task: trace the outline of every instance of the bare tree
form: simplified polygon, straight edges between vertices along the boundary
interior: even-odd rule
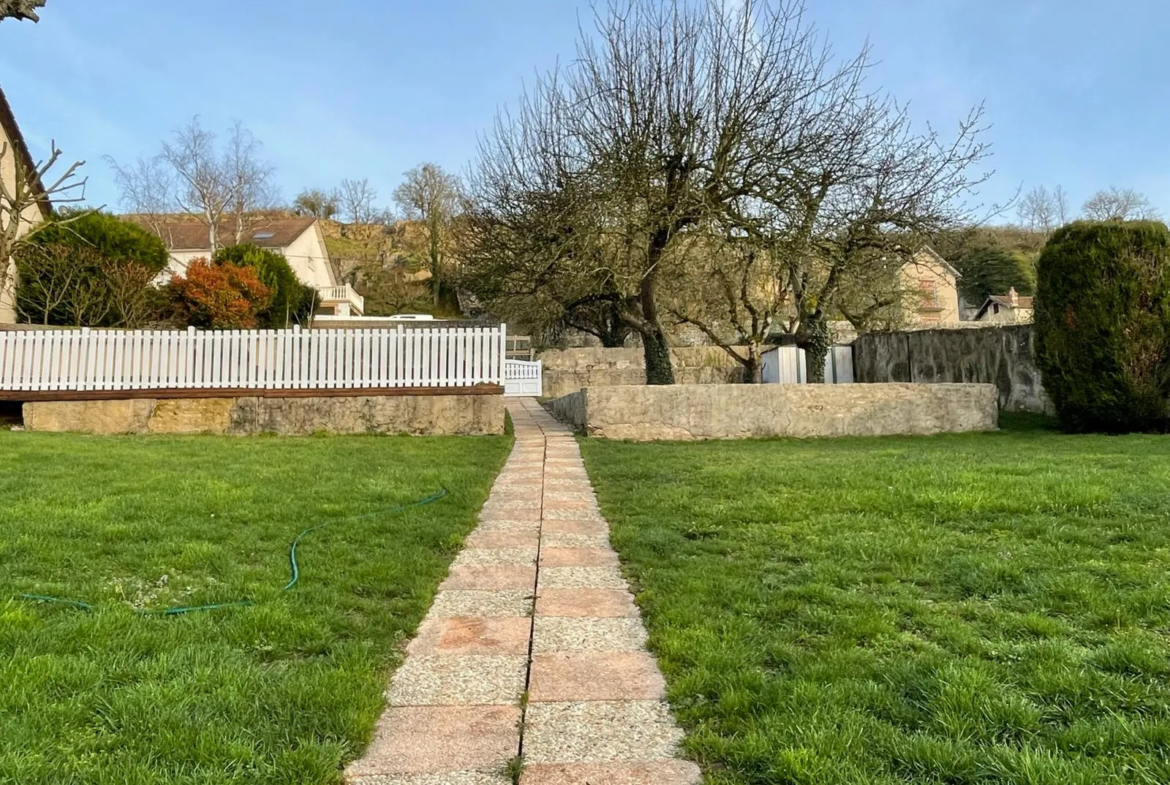
[[[74,292],[76,284],[85,276],[87,260],[83,258],[88,254],[97,256],[85,248],[79,250],[67,245],[53,244],[44,246],[27,244],[17,250],[14,256],[15,263],[21,277],[21,285],[16,298],[16,310],[19,317],[29,323],[47,325],[54,324],[54,315],[63,308]]]
[[[50,142],[50,156],[39,163],[29,159],[23,149],[0,141],[0,172],[7,170],[12,172],[11,184],[0,175],[0,296],[8,298],[15,287],[16,273],[12,258],[13,253],[39,231],[47,226],[53,205],[84,202],[87,178],[78,179],[77,172],[85,161],[77,161],[70,165],[56,178],[48,181],[51,171],[60,159],[62,152],[54,142]],[[67,223],[83,216],[87,211],[79,211],[70,217],[58,220],[56,224]]]
[[[1033,188],[1021,199],[1017,207],[1017,213],[1021,225],[1033,231],[1047,235],[1051,233],[1069,221],[1069,213],[1067,193],[1058,185],[1052,192],[1042,185]]]
[[[34,22],[40,21],[35,9],[45,7],[46,0],[0,0],[0,21],[9,18],[20,20],[30,20]]]
[[[424,163],[405,173],[403,182],[394,192],[394,199],[406,218],[420,223],[423,231],[424,253],[427,268],[430,272],[434,304],[438,305],[449,259],[451,255],[454,234],[452,226],[459,209],[462,187],[458,178],[434,164]]]
[[[172,141],[163,142],[159,158],[173,170],[177,182],[173,195],[176,205],[183,211],[201,218],[207,228],[209,247],[213,253],[220,246],[219,227],[232,198],[231,182],[216,151],[214,133],[203,129],[196,115],[186,126],[176,129]]]
[[[209,247],[214,253],[223,243],[220,234],[221,225],[229,218],[233,242],[241,242],[254,221],[256,211],[275,204],[274,168],[262,159],[260,142],[237,120],[228,131],[227,142],[222,152],[218,147],[215,134],[203,128],[197,116],[174,132],[172,139],[163,143],[159,154],[151,158],[140,158],[132,164],[123,166],[108,156],[106,160],[114,170],[123,208],[143,216],[151,228],[161,236],[167,215],[178,210],[199,218],[207,228]]]
[[[340,212],[340,196],[337,190],[327,192],[318,188],[302,190],[293,201],[293,210],[299,215],[311,216],[324,219],[331,219]]]
[[[1119,188],[1114,186],[1106,190],[1100,190],[1084,203],[1082,211],[1085,218],[1098,221],[1119,220],[1150,220],[1159,218],[1160,214],[1147,197],[1131,188]]]
[[[158,274],[148,266],[135,261],[113,260],[102,260],[101,269],[105,284],[105,291],[110,310],[113,315],[112,326],[133,329],[139,328],[149,320],[154,309],[151,297],[152,289],[150,285]]]
[[[374,223],[378,212],[374,204],[377,198],[377,193],[366,178],[359,180],[344,179],[341,183],[338,194],[341,210],[347,221],[354,224],[363,224]]]
[[[968,171],[988,154],[982,139],[982,108],[975,108],[949,139],[931,129],[916,131],[904,109],[866,85],[869,51],[839,61],[807,21],[800,1],[691,4],[634,0],[597,17],[598,35],[583,34],[574,66],[545,76],[511,114],[502,115],[483,144],[473,183],[479,241],[523,262],[529,288],[557,291],[551,299],[569,313],[580,303],[610,302],[642,340],[649,384],[673,382],[663,314],[695,325],[747,367],[748,377],[758,379],[759,349],[770,331],[788,331],[809,353],[810,378],[818,379],[828,347],[828,319],[844,314],[847,297],[916,257],[928,234],[965,216],[964,200],[986,176]],[[530,227],[531,205],[551,205],[553,214]],[[896,293],[866,307],[892,306]],[[487,255],[482,247],[471,254],[478,264]],[[753,347],[745,354],[732,347],[737,341]]]
[[[255,220],[256,211],[273,206],[278,201],[274,181],[275,168],[260,158],[262,144],[237,120],[229,130],[227,144],[223,155],[222,164],[229,191],[228,207],[235,235],[235,243],[242,243]]]
[[[170,238],[165,236],[166,220],[175,208],[173,195],[175,172],[159,157],[139,157],[131,164],[121,165],[112,157],[107,155],[104,159],[113,171],[115,183],[121,192],[120,203],[123,209],[140,217],[153,232],[169,244]]]

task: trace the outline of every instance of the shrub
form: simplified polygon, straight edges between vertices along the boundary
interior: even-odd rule
[[[176,316],[188,325],[214,329],[250,329],[258,326],[260,314],[269,306],[270,290],[261,281],[255,269],[227,262],[212,265],[205,259],[195,259],[188,265],[185,276],[177,276],[167,286]]]
[[[1055,232],[1039,259],[1036,308],[1037,360],[1046,390],[1052,399],[1063,427],[1075,431],[1164,431],[1167,427],[1167,402],[1170,391],[1170,231],[1161,222],[1076,222]]]
[[[139,328],[155,315],[154,289],[150,284],[165,267],[169,257],[162,240],[136,225],[105,213],[64,210],[50,223],[17,248],[14,254],[19,283],[16,293],[16,307],[22,319],[39,324]]]
[[[55,245],[92,249],[105,259],[120,262],[132,262],[145,266],[156,274],[166,267],[169,256],[162,240],[137,224],[123,220],[114,215],[102,212],[82,213],[78,210],[63,209],[58,215],[57,219],[34,235],[30,242],[40,246]]]
[[[301,283],[284,256],[273,251],[248,244],[241,244],[221,248],[214,254],[213,262],[217,264],[228,263],[253,269],[257,272],[259,279],[270,292],[270,303],[258,317],[260,326],[270,328],[283,328],[292,323],[305,322],[315,306],[316,291]]]

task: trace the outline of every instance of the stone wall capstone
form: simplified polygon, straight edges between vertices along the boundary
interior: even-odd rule
[[[157,399],[25,402],[23,406],[23,423],[29,431],[67,431],[100,434],[217,434],[248,435],[265,433],[290,436],[317,434],[498,435],[504,431],[504,399],[498,395],[306,397],[288,398],[266,397]]]
[[[998,426],[997,389],[991,384],[910,384],[776,385],[729,385],[617,386],[588,388],[549,402],[552,413],[591,436],[634,441],[726,439],[773,437],[809,437],[919,435],[996,430]]]
[[[1040,373],[1034,361],[1034,328],[1029,325],[970,329],[930,330],[863,334],[853,343],[855,380],[862,383],[904,382],[932,384],[941,383],[988,383],[997,386],[999,407],[1007,411],[1052,412],[1052,407],[1042,385]]]

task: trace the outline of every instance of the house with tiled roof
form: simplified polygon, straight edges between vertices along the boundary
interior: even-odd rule
[[[254,216],[243,230],[238,230],[232,221],[224,220],[218,228],[219,245],[250,244],[276,252],[284,256],[300,281],[318,291],[321,304],[320,312],[343,317],[362,316],[365,300],[348,283],[340,283],[330,259],[319,219],[312,217],[280,217]],[[205,222],[182,216],[160,218],[139,216],[127,216],[163,239],[170,255],[170,262],[160,277],[165,281],[183,273],[193,260],[212,257],[209,227]]]
[[[978,322],[1001,324],[1029,324],[1033,322],[1034,306],[1033,297],[1019,295],[1013,286],[1006,295],[990,295],[974,316],[974,320]]]

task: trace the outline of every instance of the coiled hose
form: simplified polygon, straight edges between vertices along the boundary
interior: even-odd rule
[[[300,578],[300,572],[297,557],[297,548],[302,539],[307,535],[337,522],[354,521],[395,514],[436,502],[449,494],[448,489],[442,488],[441,490],[404,505],[381,509],[368,513],[323,521],[306,528],[296,535],[289,547],[289,560],[290,580],[283,586],[282,591],[287,591],[296,586]],[[231,602],[191,606],[181,606],[159,609],[141,609],[136,612],[142,615],[154,615],[171,616],[200,611],[252,605],[252,600],[245,599]],[[37,602],[67,605],[87,612],[94,609],[93,605],[82,601],[37,594],[25,593],[17,596],[22,599]]]

